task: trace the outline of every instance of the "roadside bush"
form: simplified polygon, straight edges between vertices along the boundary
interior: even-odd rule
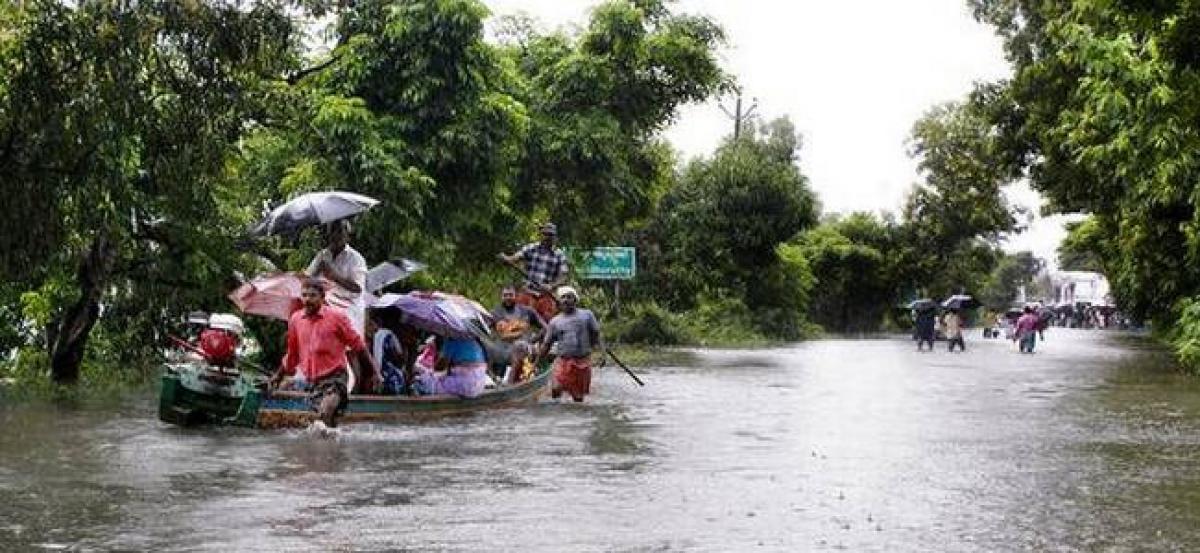
[[[653,345],[684,345],[692,342],[692,337],[687,330],[684,317],[667,311],[654,302],[629,305],[620,319],[612,321],[608,326],[609,341]]]
[[[1166,334],[1167,341],[1173,350],[1185,370],[1194,374],[1200,374],[1200,298],[1194,297],[1181,300],[1177,305],[1177,315],[1175,319],[1175,323]]]

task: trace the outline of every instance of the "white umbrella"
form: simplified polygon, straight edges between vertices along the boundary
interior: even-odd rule
[[[306,227],[325,224],[358,214],[378,204],[378,200],[359,194],[341,191],[303,193],[302,194],[275,208],[251,230],[252,234],[261,236],[293,232]]]
[[[366,275],[366,287],[367,291],[374,293],[395,282],[408,277],[414,273],[425,269],[427,265],[417,261],[405,258],[399,258],[384,262],[371,269]]]

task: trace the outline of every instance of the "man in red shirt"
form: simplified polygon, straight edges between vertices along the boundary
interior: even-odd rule
[[[346,349],[356,356],[362,367],[374,367],[361,336],[353,327],[346,313],[324,304],[325,285],[320,279],[309,279],[302,287],[303,308],[290,316],[287,337],[287,352],[279,369],[270,381],[277,386],[285,375],[297,373],[311,389],[310,400],[320,419],[329,427],[335,427],[337,414],[344,410],[348,397],[348,363]]]

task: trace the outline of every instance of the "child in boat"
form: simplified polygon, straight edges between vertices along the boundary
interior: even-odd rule
[[[422,345],[414,366],[410,389],[413,395],[433,395],[438,393],[437,378],[435,371],[437,356],[436,338],[430,335]]]

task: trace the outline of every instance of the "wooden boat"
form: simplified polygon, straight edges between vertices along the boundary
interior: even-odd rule
[[[167,362],[161,381],[159,418],[166,422],[183,426],[211,424],[266,428],[304,427],[316,419],[304,392],[290,391],[267,392],[265,377],[245,372],[211,367],[204,362]],[[348,406],[338,422],[386,421],[468,413],[480,410],[508,407],[533,402],[549,392],[552,371],[547,363],[539,366],[531,378],[519,384],[488,389],[478,397],[469,398],[447,395],[422,396],[350,395]]]

